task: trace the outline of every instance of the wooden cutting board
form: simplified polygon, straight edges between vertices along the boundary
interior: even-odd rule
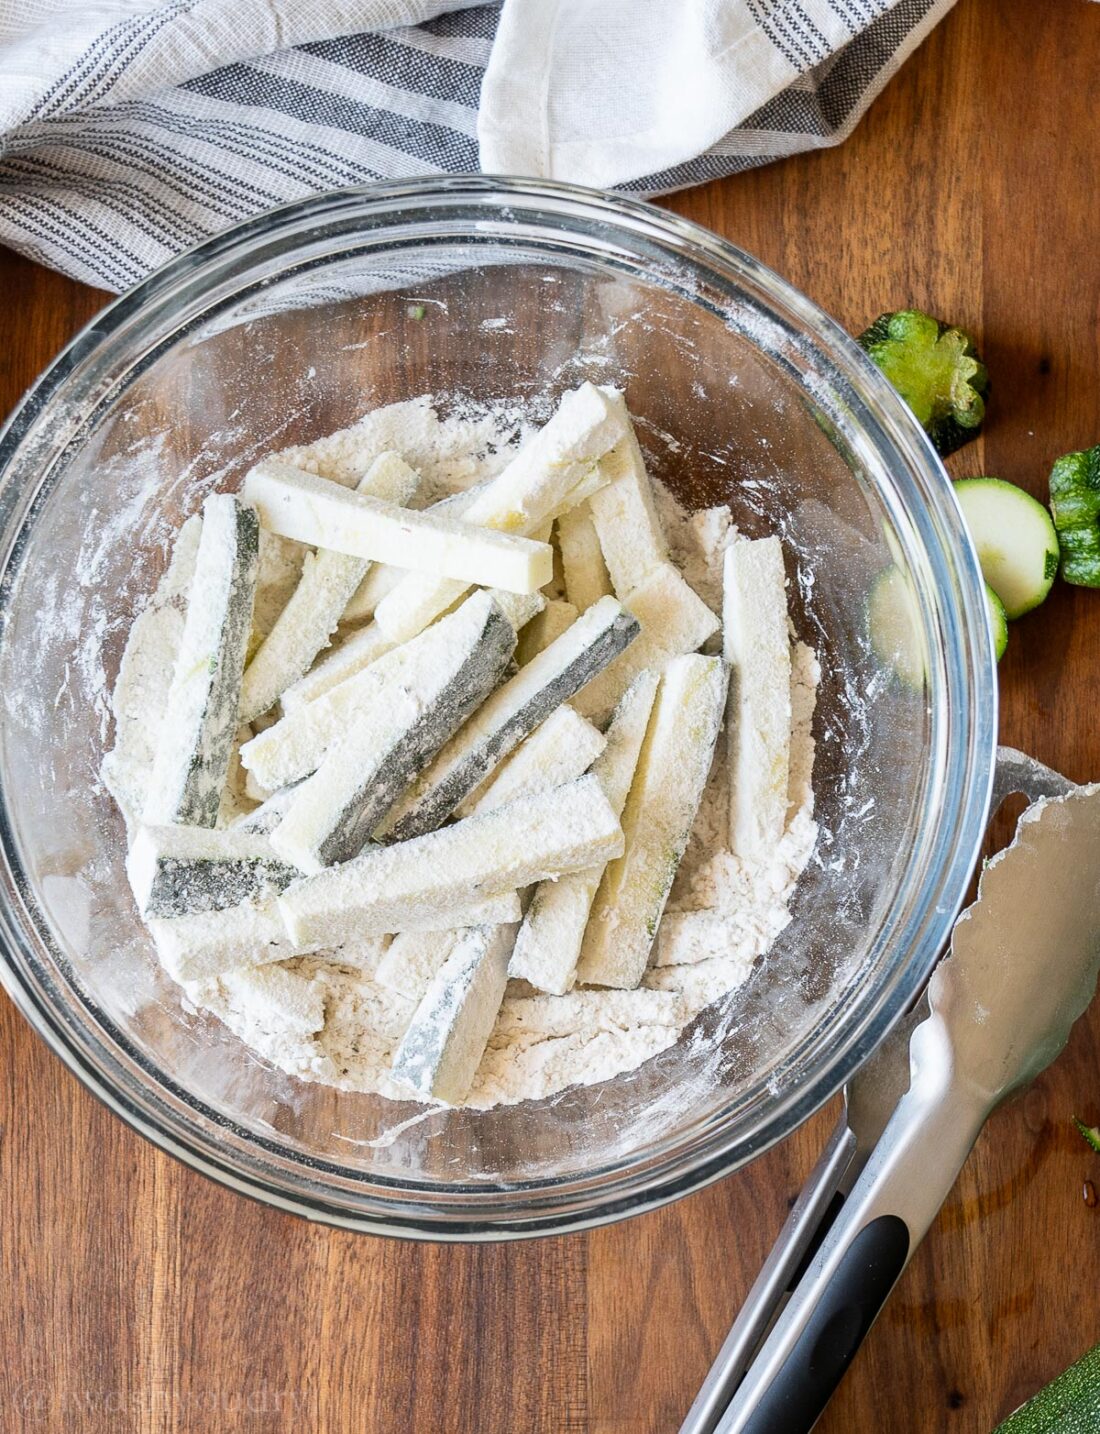
[[[189,1434],[236,1430],[451,1434],[655,1434],[675,1431],[831,1125],[828,1111],[751,1168],[667,1209],[587,1235],[503,1247],[431,1248],[336,1233],[249,1203],[183,1169],[106,1114],[0,999],[0,1428]],[[954,476],[994,473],[1043,494],[1051,460],[1061,452],[1100,441],[1100,108],[1100,6],[1081,0],[964,0],[885,91],[846,145],[676,195],[669,204],[761,257],[855,331],[882,309],[916,303],[975,329],[995,383],[988,432],[950,461]],[[1096,1260],[1100,1211],[1082,1197],[1100,1166],[1069,1124],[1073,1113],[1100,1120],[1099,1004],[1051,1071],[990,1123],[953,1194],[820,1427],[824,1434],[981,1434],[1100,1337]],[[1079,780],[1100,777],[1100,594],[1058,586],[1045,606],[1015,627],[1001,671],[1002,737]],[[5,341],[0,346],[0,411],[6,411],[62,344],[106,298],[0,251]]]

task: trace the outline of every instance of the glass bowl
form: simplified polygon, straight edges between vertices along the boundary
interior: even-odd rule
[[[34,386],[0,440],[2,554],[0,680],[6,713],[0,744],[0,975],[19,1008],[84,1083],[144,1135],[202,1172],[269,1203],[350,1228],[442,1239],[498,1238],[580,1228],[653,1207],[734,1169],[788,1133],[837,1089],[913,999],[947,937],[977,854],[988,801],[996,722],[995,670],[978,567],[942,466],[896,394],[836,324],[773,273],[707,231],[645,204],[556,184],[474,177],[389,184],[321,196],[265,214],[175,260],[101,313]],[[794,625],[821,657],[815,780],[820,841],[795,895],[792,922],[746,986],[702,1013],[673,1048],[610,1082],[491,1112],[435,1111],[302,1083],[264,1065],[210,1016],[191,1012],[156,962],[126,886],[122,823],[97,774],[112,729],[107,698],[130,622],[163,570],[172,533],[211,488],[233,487],[257,455],[346,426],[370,407],[422,393],[519,402],[543,418],[561,392],[587,378],[623,386],[654,468],[689,505],[729,504],[746,533],[782,532],[789,557]],[[900,678],[867,638],[874,584],[891,564],[901,570],[909,652]]]

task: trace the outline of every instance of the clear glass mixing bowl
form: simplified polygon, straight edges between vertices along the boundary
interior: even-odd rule
[[[14,415],[0,443],[3,734],[0,738],[0,975],[24,1014],[83,1081],[135,1128],[197,1169],[272,1204],[353,1228],[435,1238],[493,1238],[583,1227],[654,1206],[735,1168],[786,1134],[837,1089],[912,999],[946,938],[976,855],[987,805],[995,731],[995,674],[978,568],[942,468],[902,403],[839,327],[769,270],[706,231],[647,205],[558,185],[470,177],[391,184],[319,197],[264,215],[182,256],[105,310],[62,354]],[[525,401],[538,416],[584,377],[623,386],[656,471],[691,505],[727,502],[747,533],[781,530],[798,575],[791,592],[796,626],[822,658],[815,788],[822,837],[797,892],[792,923],[747,986],[702,1014],[675,1047],[613,1082],[487,1113],[422,1109],[300,1083],[264,1065],[210,1017],[189,1012],[157,964],[126,887],[122,822],[97,777],[112,725],[106,700],[129,624],[162,570],[172,532],[212,487],[232,486],[258,454],[343,427],[370,407],[421,393]],[[907,574],[921,682],[892,679],[867,642],[868,599],[876,577],[893,562]]]

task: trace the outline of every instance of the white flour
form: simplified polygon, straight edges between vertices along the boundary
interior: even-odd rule
[[[674,1043],[698,1011],[743,982],[789,920],[787,909],[793,889],[814,848],[811,723],[819,668],[811,648],[795,644],[792,678],[792,753],[787,831],[772,861],[756,868],[740,863],[725,847],[726,801],[725,742],[720,740],[713,770],[657,939],[654,963],[636,992],[579,988],[564,997],[543,996],[521,981],[511,983],[467,1104],[482,1107],[547,1097],[573,1084],[594,1084],[631,1069]],[[189,1001],[214,1013],[258,1055],[299,1078],[409,1101],[409,1092],[390,1078],[391,1059],[416,1006],[373,978],[386,945],[383,938],[328,960],[321,953],[183,985]],[[417,506],[492,475],[505,463],[526,430],[517,409],[438,418],[426,397],[376,412],[356,428],[284,454],[303,467],[347,484],[355,483],[380,451],[397,447],[425,477]],[[197,519],[149,606],[134,625],[112,701],[118,727],[115,749],[104,762],[104,778],[130,824],[140,808],[161,709],[182,624],[182,606],[198,536]],[[737,536],[725,507],[689,514],[658,484],[658,503],[673,559],[702,598],[720,612],[722,553]],[[295,583],[304,549],[276,539],[263,550],[255,641],[270,627]],[[238,770],[223,810],[223,820],[251,807]]]

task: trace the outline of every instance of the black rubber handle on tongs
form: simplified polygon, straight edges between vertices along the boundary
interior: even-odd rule
[[[817,1422],[905,1267],[910,1249],[910,1233],[903,1220],[893,1215],[880,1215],[859,1232],[843,1256],[797,1342],[743,1424],[738,1426],[738,1434],[807,1434]]]

